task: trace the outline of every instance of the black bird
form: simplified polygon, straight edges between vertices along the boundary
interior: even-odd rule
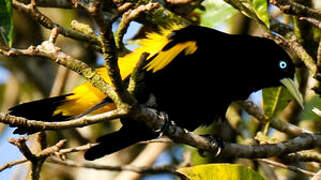
[[[136,93],[137,100],[142,104],[147,102],[151,95],[156,98],[156,109],[168,113],[169,119],[174,121],[177,125],[192,131],[202,125],[209,125],[216,119],[224,116],[229,105],[232,101],[246,99],[250,93],[268,87],[285,85],[300,104],[304,103],[302,97],[292,80],[296,69],[287,52],[272,41],[268,39],[243,35],[229,35],[210,28],[195,26],[182,27],[176,24],[166,29],[161,29],[160,33],[151,33],[144,39],[139,42],[140,46],[131,53],[119,59],[119,65],[123,79],[127,80],[142,53],[147,51],[150,55],[146,61],[144,80],[139,85],[141,90]],[[115,108],[110,99],[89,84],[86,83],[74,89],[71,94],[18,105],[10,109],[10,114],[25,117],[30,119],[46,121],[58,121],[67,120],[83,114],[105,112]],[[124,126],[118,131],[98,138],[99,144],[86,151],[85,159],[92,160],[114,152],[140,141],[156,138],[158,134],[142,124],[124,118],[120,120]],[[37,132],[33,129],[17,128],[14,132],[20,134]],[[109,82],[105,69],[96,70]],[[43,112],[33,113],[38,109],[42,108]]]

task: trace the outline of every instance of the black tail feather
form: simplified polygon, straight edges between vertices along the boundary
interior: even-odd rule
[[[99,144],[92,147],[86,152],[84,156],[86,160],[94,160],[104,156],[118,151],[136,143],[140,141],[142,141],[152,139],[157,137],[158,135],[157,133],[153,132],[148,128],[144,126],[138,126],[134,125],[132,126],[123,126],[119,131],[99,137],[96,141],[100,143]]]
[[[44,99],[36,101],[20,104],[9,109],[9,114],[14,116],[23,117],[32,120],[46,121],[50,122],[59,121],[63,121],[67,120],[71,118],[70,116],[64,116],[61,114],[53,115],[54,112],[57,108],[59,106],[66,102],[66,97],[71,95],[73,94],[69,94],[65,95],[49,98]],[[19,127],[15,129],[14,134],[31,134],[39,131],[35,130],[37,129],[23,127]]]

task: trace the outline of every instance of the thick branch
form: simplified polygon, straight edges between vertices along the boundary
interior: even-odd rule
[[[221,156],[226,157],[232,157],[255,158],[264,158],[268,157],[279,156],[281,155],[295,152],[314,148],[316,147],[320,147],[321,143],[321,135],[317,134],[310,134],[306,133],[298,136],[297,137],[287,141],[275,144],[261,145],[257,145],[249,146],[237,144],[229,143],[224,143],[225,147],[222,152]]]
[[[256,145],[250,146],[231,143],[224,142],[224,147],[220,156],[227,157],[233,157],[256,158],[261,158],[277,156],[284,154],[320,147],[321,143],[321,135],[313,134],[302,134],[295,138],[288,141],[282,143],[263,145]],[[179,127],[174,126],[170,124],[165,134],[175,141],[173,142],[187,144],[195,147],[201,149],[214,153],[216,153],[217,150],[213,148],[212,144],[202,137],[195,134],[187,131]],[[137,120],[143,121],[148,124],[151,128],[156,129],[160,129],[164,124],[164,122],[161,118],[160,120],[158,115],[148,109],[141,108],[140,112],[136,116]],[[33,121],[28,122],[32,122],[31,126],[44,129],[55,129],[57,128],[56,124],[60,124],[65,122],[51,122],[53,123],[34,121],[35,122],[39,122],[41,125],[34,126]],[[27,124],[28,120],[23,118]]]
[[[302,134],[295,138],[282,143],[263,145],[256,145],[250,146],[231,143],[224,142],[224,147],[221,152],[220,156],[227,157],[234,157],[255,158],[259,158],[277,156],[284,154],[310,149],[321,146],[321,135],[315,134]],[[214,146],[205,139],[193,133],[179,127],[169,124],[167,130],[164,134],[177,143],[181,143],[185,144],[214,153],[217,153],[217,149],[212,147]],[[164,121],[161,120],[158,115],[151,111],[146,108],[141,108],[141,109],[134,111],[135,113],[131,116],[136,120],[143,121],[150,127],[155,130],[160,128],[164,126]]]
[[[294,15],[306,17],[310,17],[314,18],[321,19],[321,12],[315,9],[313,9],[295,2],[288,0],[270,0],[271,3],[279,7],[281,11],[285,12],[283,13]]]

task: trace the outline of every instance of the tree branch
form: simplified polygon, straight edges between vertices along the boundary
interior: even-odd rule
[[[266,119],[263,112],[262,113],[261,109],[252,102],[250,101],[243,101],[245,102],[240,102],[245,111],[254,117],[262,123],[264,124],[268,122],[270,122],[272,127],[280,131],[292,136],[296,136],[302,133],[312,133],[312,132],[294,125],[290,123],[286,122],[276,118],[274,119]]]
[[[80,118],[67,121],[57,122],[48,122],[33,120],[29,120],[25,118],[21,117],[18,117],[3,113],[0,113],[0,122],[11,126],[18,127],[31,127],[36,129],[40,131],[47,130],[67,129],[68,128],[83,127],[88,125],[97,123],[102,121],[116,119],[122,117],[126,115],[127,114],[119,110],[113,110],[102,114],[90,116],[85,116]]]
[[[170,173],[175,175],[179,177],[186,177],[179,174],[181,173],[176,172],[176,166],[169,165],[150,167],[139,167],[127,165],[121,166],[115,166],[101,165],[90,163],[78,163],[71,160],[62,161],[56,158],[50,158],[48,162],[62,165],[70,167],[87,168],[98,170],[120,171],[131,171],[144,174],[153,174],[166,173]]]
[[[279,162],[274,161],[267,159],[257,159],[257,161],[266,163],[275,167],[278,167],[288,169],[295,172],[305,174],[303,175],[314,176],[315,174],[315,173],[298,167],[289,165],[286,165]]]
[[[313,9],[295,2],[288,0],[270,0],[270,3],[275,5],[280,8],[281,11],[287,14],[296,15],[298,16],[309,17],[320,19],[321,19],[321,12],[315,9]]]
[[[1,172],[6,169],[9,168],[13,167],[13,166],[27,162],[29,161],[26,159],[21,159],[19,160],[18,160],[7,163],[0,167],[0,172]]]
[[[279,157],[283,160],[289,162],[295,162],[299,161],[304,162],[316,162],[321,163],[321,157],[320,153],[310,150],[306,150],[308,151],[304,151],[293,153],[291,153],[282,157]]]
[[[313,134],[305,133],[287,141],[278,143],[276,144],[258,145],[248,146],[239,144],[229,143],[224,143],[224,148],[221,154],[222,157],[232,157],[255,158],[264,158],[276,156],[280,156],[286,154],[304,150],[311,149],[318,147],[320,147],[321,143],[321,135],[317,134]]]
[[[67,0],[37,0],[37,6],[41,7],[45,7],[58,8],[71,9],[73,7],[71,3]],[[19,1],[26,4],[31,2],[31,0],[17,0]]]
[[[18,147],[22,154],[25,156],[26,160],[30,161],[31,163],[30,178],[33,180],[37,180],[40,178],[40,174],[42,167],[42,165],[46,158],[55,152],[60,150],[64,145],[67,142],[64,140],[59,141],[56,145],[45,149],[38,154],[37,155],[33,154],[29,148],[26,143],[27,139],[28,138],[21,137],[18,139],[17,140],[12,138],[8,141],[12,144],[13,144]],[[25,162],[24,160],[20,160],[10,165],[16,165],[16,164]],[[4,169],[8,167],[10,166],[4,166]]]
[[[48,41],[44,41],[41,45],[36,46],[31,46],[27,49],[18,49],[12,48],[6,49],[0,46],[0,54],[10,57],[11,56],[38,56],[48,58],[54,61],[59,64],[64,66],[73,71],[81,75],[89,81],[92,85],[100,90],[105,94],[106,94],[113,99],[117,99],[117,95],[114,90],[112,86],[105,82],[105,80],[99,75],[90,67],[85,63],[79,60],[73,58],[67,54],[63,52],[60,48],[55,46],[52,42]]]
[[[131,105],[134,101],[129,94],[126,89],[122,81],[122,78],[120,74],[120,70],[118,66],[117,59],[118,58],[116,52],[117,48],[116,47],[114,38],[111,25],[112,25],[112,22],[106,22],[102,11],[101,0],[96,0],[95,2],[94,0],[94,5],[92,7],[92,11],[88,11],[92,16],[97,24],[100,36],[100,41],[105,62],[105,65],[112,84],[118,97],[114,99],[113,99],[117,106],[121,106],[126,102],[130,102]]]
[[[52,28],[58,27],[60,30],[60,34],[61,34],[66,37],[72,38],[78,40],[85,41],[94,44],[99,44],[99,41],[96,36],[85,34],[72,30],[65,28],[65,27],[53,22],[52,20],[43,14],[36,8],[34,7],[30,4],[26,5],[15,0],[15,1],[12,2],[13,7],[18,10],[28,14],[41,25],[48,29],[54,29]]]
[[[123,41],[123,37],[124,35],[127,31],[128,25],[129,27],[130,22],[137,18],[138,16],[145,12],[153,10],[159,7],[160,6],[159,3],[151,3],[151,2],[145,5],[141,5],[134,9],[130,9],[127,11],[122,15],[122,19],[120,23],[117,31],[115,37],[116,46],[120,49],[124,49],[125,47],[122,41]]]

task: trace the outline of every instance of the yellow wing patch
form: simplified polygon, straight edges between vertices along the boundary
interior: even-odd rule
[[[128,54],[123,57],[118,57],[118,64],[120,69],[120,73],[123,79],[129,77],[136,65],[139,60],[142,53],[146,52],[150,54],[147,60],[152,57],[154,57],[145,67],[148,71],[152,70],[154,72],[158,71],[162,69],[167,65],[180,53],[184,51],[186,55],[194,53],[197,49],[196,42],[190,41],[179,43],[175,45],[171,48],[165,51],[161,50],[170,42],[168,37],[174,30],[178,30],[185,27],[181,25],[174,24],[169,27],[160,29],[159,33],[154,32],[147,34],[146,38],[139,41],[140,46],[134,49],[132,53]],[[73,95],[67,96],[65,103],[58,107],[54,114],[56,115],[61,113],[66,116],[75,116],[79,115],[92,107],[96,105],[106,98],[106,95],[96,88],[92,86],[88,81],[78,86],[72,91]],[[111,83],[105,67],[96,69],[96,71],[107,83]],[[115,109],[115,105],[111,103],[91,113],[92,114],[96,114],[109,111]]]
[[[197,49],[196,42],[194,41],[186,41],[188,42],[179,43],[175,45],[171,48],[165,51],[160,51],[158,55],[149,63],[146,66],[146,67],[148,71],[152,70],[154,72],[158,71],[162,69],[168,65],[177,55],[183,51],[185,52],[185,55],[193,54]]]
[[[146,39],[142,39],[139,43],[141,46],[137,48],[133,51],[137,53],[137,55],[136,59],[139,59],[140,55],[144,52],[148,52],[150,54],[147,60],[152,57],[156,55],[156,57],[149,62],[146,66],[146,67],[148,71],[152,70],[154,72],[158,71],[162,69],[168,65],[177,55],[183,51],[185,51],[185,55],[193,54],[197,49],[197,46],[195,41],[190,41],[179,43],[175,45],[171,48],[165,51],[161,50],[170,42],[168,38],[168,37],[174,30],[178,30],[184,28],[184,27],[185,26],[173,24],[169,29],[162,29],[161,28],[160,33],[155,33],[155,32],[148,34]]]

